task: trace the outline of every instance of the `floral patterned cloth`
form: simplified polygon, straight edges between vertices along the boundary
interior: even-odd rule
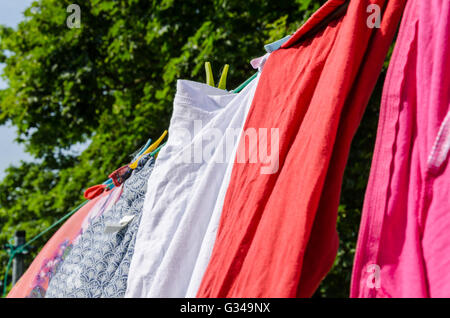
[[[112,298],[123,297],[126,290],[129,266],[134,251],[135,239],[139,224],[147,186],[147,182],[152,171],[155,159],[148,154],[140,160],[138,166],[124,183],[121,197],[113,207],[93,221],[79,238],[74,246],[54,275],[50,283],[45,297],[82,298],[94,298],[105,297]],[[129,219],[124,223],[120,224],[125,218]],[[114,231],[114,227],[119,229]]]
[[[64,260],[72,248],[72,243],[68,238],[60,244],[59,249],[56,250],[53,257],[49,259],[45,259],[43,263],[41,269],[35,279],[35,286],[31,291],[27,298],[42,298],[45,296],[46,290],[45,286],[52,277],[58,267]]]
[[[90,201],[69,218],[44,246],[23,275],[10,291],[7,298],[22,298],[26,297],[37,298],[44,297],[49,283],[58,267],[64,260],[70,251],[74,243],[80,236],[94,219],[110,208],[120,196],[122,187],[117,187],[109,191],[104,192],[101,195]]]

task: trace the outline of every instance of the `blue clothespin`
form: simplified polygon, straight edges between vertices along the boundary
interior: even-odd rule
[[[273,42],[265,45],[264,47],[266,51],[266,52],[271,53],[277,50],[286,42],[291,38],[291,35],[290,35],[283,37],[283,38]]]

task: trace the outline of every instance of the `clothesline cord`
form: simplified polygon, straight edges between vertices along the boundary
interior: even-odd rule
[[[231,93],[238,93],[244,88],[257,76],[258,72],[257,72],[255,73],[254,73],[251,77],[246,80],[240,85],[235,89],[231,91],[233,92]]]
[[[36,240],[41,237],[52,229],[60,224],[68,218],[75,213],[89,201],[85,201],[80,204],[75,208],[44,230],[35,236],[23,245],[15,246],[11,244],[7,244],[7,248],[10,248],[8,253],[10,256],[7,265],[4,278],[3,289],[3,298],[6,294],[7,286],[7,279],[10,268],[13,260],[16,255],[22,253]]]

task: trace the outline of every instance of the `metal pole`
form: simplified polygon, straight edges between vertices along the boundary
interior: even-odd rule
[[[13,285],[18,281],[24,272],[25,268],[24,267],[24,255],[23,253],[20,253],[16,254],[13,260],[13,264],[12,283]],[[17,247],[22,245],[25,244],[26,232],[24,231],[16,231],[14,241],[15,246]]]

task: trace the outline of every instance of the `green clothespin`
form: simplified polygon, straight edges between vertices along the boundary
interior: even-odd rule
[[[227,73],[228,73],[229,66],[230,65],[226,64],[222,72],[221,77],[219,81],[218,88],[221,89],[225,90],[226,88]]]
[[[210,62],[205,62],[206,79],[206,83],[211,86],[215,87],[213,76],[212,69]]]
[[[206,79],[206,83],[211,86],[215,87],[214,79],[210,62],[205,62]],[[229,65],[227,64],[226,64],[223,70],[217,87],[220,89],[226,89],[226,85],[227,75],[229,69]]]

